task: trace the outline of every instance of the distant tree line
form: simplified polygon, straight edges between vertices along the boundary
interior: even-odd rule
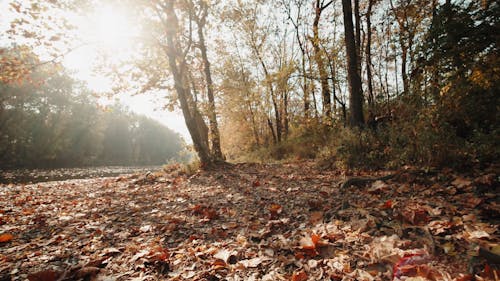
[[[32,82],[0,84],[0,168],[37,167],[51,168],[56,167],[70,167],[96,165],[154,165],[163,164],[176,157],[183,147],[183,141],[178,134],[159,123],[144,116],[133,114],[117,104],[106,108],[98,106],[97,100],[83,84],[72,79],[67,74],[58,74],[44,80],[42,86]]]

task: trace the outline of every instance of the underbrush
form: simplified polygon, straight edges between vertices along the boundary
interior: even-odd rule
[[[335,157],[344,166],[350,168],[376,169],[383,168],[396,168],[406,165],[411,165],[423,167],[446,167],[458,170],[466,170],[474,166],[494,163],[500,157],[499,140],[499,130],[494,130],[486,134],[478,129],[472,129],[467,139],[456,135],[457,128],[447,122],[440,122],[427,118],[422,118],[416,122],[408,123],[393,123],[375,130],[353,130],[345,129],[340,135],[340,141],[337,147]]]
[[[465,170],[478,165],[493,163],[500,157],[499,138],[500,130],[493,130],[487,133],[478,129],[473,129],[466,139],[456,135],[457,128],[448,122],[440,122],[425,116],[420,116],[418,120],[410,122],[392,122],[382,125],[375,129],[366,128],[362,130],[339,127],[305,131],[275,145],[260,148],[240,157],[237,161],[254,162],[292,161],[307,159],[314,159],[332,168],[364,169],[373,170],[388,168],[393,169],[408,165],[423,167],[447,167],[459,170]]]
[[[201,167],[201,162],[197,159],[192,159],[190,162],[178,163],[173,162],[168,164],[164,165],[162,171],[168,174],[183,175],[187,175],[189,176],[195,174]]]
[[[319,128],[312,128],[299,129],[295,132],[279,143],[265,146],[261,146],[251,151],[245,153],[237,157],[234,161],[241,162],[264,162],[287,161],[292,161],[308,159],[316,159],[322,155],[330,154],[329,149],[334,132],[331,128],[323,126]]]

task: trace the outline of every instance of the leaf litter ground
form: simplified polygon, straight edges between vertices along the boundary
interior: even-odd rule
[[[169,171],[108,178],[60,181],[25,185],[0,185],[0,280],[293,280],[498,280],[499,245],[498,232],[499,207],[498,202],[498,175],[494,169],[463,176],[445,170],[437,172],[398,171],[392,179],[383,181],[370,178],[342,188],[347,177],[338,171],[322,170],[310,162],[287,164],[238,164],[200,172],[189,177],[174,169]]]

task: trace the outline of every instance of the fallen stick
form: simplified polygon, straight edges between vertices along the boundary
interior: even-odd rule
[[[363,185],[380,180],[383,181],[388,180],[393,178],[398,174],[389,174],[391,175],[387,175],[378,177],[353,177],[348,179],[341,184],[340,188],[343,189],[351,186],[355,186],[360,187]]]

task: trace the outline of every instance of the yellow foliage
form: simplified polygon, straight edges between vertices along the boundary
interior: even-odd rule
[[[491,87],[491,81],[486,78],[483,72],[477,69],[475,69],[472,74],[469,78],[470,81],[476,85],[484,89],[487,89]]]

